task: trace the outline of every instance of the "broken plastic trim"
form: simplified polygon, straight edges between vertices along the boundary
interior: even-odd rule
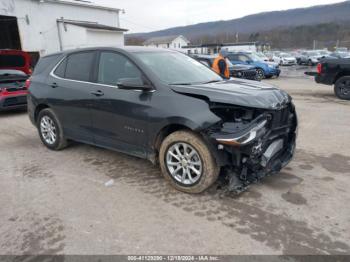
[[[233,146],[240,146],[245,145],[256,139],[258,134],[260,130],[264,128],[267,123],[267,120],[263,120],[263,121],[258,124],[258,125],[254,127],[244,134],[240,136],[231,138],[216,138],[216,141],[221,144]]]

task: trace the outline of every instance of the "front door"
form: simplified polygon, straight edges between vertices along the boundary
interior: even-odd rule
[[[118,88],[117,83],[120,79],[127,78],[142,78],[142,72],[125,56],[116,52],[108,51],[104,51],[100,53],[98,63],[98,71],[93,92],[95,92],[94,102],[92,108],[92,118],[94,133],[94,139],[96,144],[137,155],[144,157],[146,153],[147,138],[148,134],[148,114],[153,92],[145,92],[138,90],[127,90]]]

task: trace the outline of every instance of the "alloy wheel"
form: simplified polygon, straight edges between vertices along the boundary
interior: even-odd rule
[[[43,138],[47,144],[52,145],[56,142],[57,134],[55,125],[54,121],[48,116],[46,115],[42,117],[40,123],[40,131]]]
[[[188,144],[183,142],[178,142],[169,147],[166,154],[166,165],[172,177],[178,182],[184,185],[189,186],[193,185],[198,182],[203,172],[203,164],[198,152],[195,148]]]

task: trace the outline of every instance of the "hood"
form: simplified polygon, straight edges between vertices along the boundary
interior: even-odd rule
[[[208,84],[198,84],[182,86],[171,86],[172,90],[178,93],[186,95],[198,95],[207,97],[212,102],[223,103],[247,107],[265,109],[271,109],[276,110],[282,108],[283,106],[291,101],[291,97],[286,92],[268,84],[244,79],[233,79],[231,80]]]

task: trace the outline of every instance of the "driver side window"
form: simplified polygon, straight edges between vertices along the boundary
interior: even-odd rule
[[[142,75],[140,71],[129,59],[122,55],[117,53],[111,52],[101,52],[99,63],[99,67],[98,76],[97,82],[103,84],[116,86],[118,81],[122,79],[129,78],[134,78],[141,79]]]

